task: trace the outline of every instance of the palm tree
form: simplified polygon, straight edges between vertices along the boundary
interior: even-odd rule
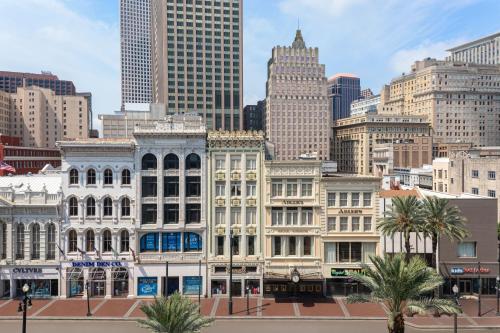
[[[444,279],[433,269],[428,267],[420,257],[414,256],[408,263],[402,254],[398,254],[392,257],[371,257],[374,268],[364,264],[362,273],[354,273],[350,276],[355,280],[360,282],[371,290],[370,295],[352,295],[348,297],[347,301],[352,303],[357,302],[384,302],[389,310],[387,325],[389,333],[404,333],[405,326],[404,321],[404,315],[425,314],[431,311],[436,313],[449,315],[462,312],[452,300],[431,298],[423,296],[442,284]]]
[[[435,197],[426,197],[423,202],[424,226],[424,235],[431,237],[432,243],[432,267],[438,269],[437,264],[437,254],[439,239],[443,236],[445,236],[452,240],[462,241],[469,233],[465,227],[465,220],[462,216],[460,210],[455,206],[448,205],[449,201],[446,199]]]
[[[396,233],[400,233],[404,240],[404,246],[406,251],[405,256],[405,260],[409,263],[411,249],[410,240],[410,233],[415,232],[418,238],[418,232],[423,231],[423,222],[422,205],[416,196],[409,196],[405,197],[396,197],[392,199],[392,206],[389,211],[385,213],[383,217],[376,228],[385,235],[393,237]]]
[[[158,298],[151,304],[146,304],[141,306],[141,310],[146,314],[147,319],[139,319],[138,322],[141,326],[148,329],[152,332],[159,333],[189,333],[200,332],[201,329],[210,325],[214,318],[203,317],[199,312],[199,306],[188,298],[183,296],[176,292],[167,299],[163,297]]]

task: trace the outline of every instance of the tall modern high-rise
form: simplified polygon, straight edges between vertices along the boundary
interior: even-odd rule
[[[195,112],[203,116],[208,129],[218,129],[235,130],[242,128],[243,120],[241,116],[243,83],[242,76],[242,46],[243,42],[242,29],[242,0],[164,0],[160,1],[144,0],[121,0],[122,58],[122,94],[124,103],[159,103],[167,105],[167,114]]]
[[[352,102],[360,98],[360,79],[352,74],[336,74],[328,80],[328,92],[331,103],[333,119],[334,120],[350,117],[350,107]]]
[[[265,129],[267,138],[274,146],[274,153],[276,158],[282,160],[298,159],[302,156],[314,157],[324,160],[329,158],[329,132],[330,120],[327,91],[327,81],[325,75],[325,66],[319,63],[319,53],[318,48],[307,48],[300,31],[298,29],[292,47],[286,46],[277,46],[273,48],[271,58],[268,62],[268,77],[266,85],[266,110]]]
[[[127,108],[127,104],[152,103],[151,49],[151,0],[120,0],[120,31],[121,39],[120,43],[121,51],[121,81],[122,107]]]

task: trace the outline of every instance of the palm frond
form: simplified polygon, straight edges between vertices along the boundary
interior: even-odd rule
[[[454,302],[450,300],[446,299],[422,298],[417,300],[409,300],[406,304],[406,309],[412,313],[425,314],[429,312],[434,311],[440,314],[450,315],[454,314],[458,314],[462,312],[461,308]]]

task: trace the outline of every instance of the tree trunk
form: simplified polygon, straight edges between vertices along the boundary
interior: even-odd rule
[[[405,329],[404,318],[402,313],[398,313],[394,318],[392,324],[392,328],[391,326],[391,322],[388,323],[388,332],[391,333],[404,333]]]
[[[406,252],[405,255],[405,261],[408,263],[410,261],[411,251],[410,236],[409,234],[405,236],[405,241],[404,239],[405,245],[404,243]]]
[[[437,270],[437,235],[433,234],[435,235],[432,235],[432,259],[431,266]]]

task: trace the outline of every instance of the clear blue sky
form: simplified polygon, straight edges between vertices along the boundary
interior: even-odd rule
[[[449,47],[469,40],[500,31],[500,1],[491,0],[244,0],[244,103],[249,104],[265,97],[266,65],[273,45],[291,45],[297,25],[298,18],[307,45],[320,47],[320,61],[326,65],[326,76],[341,72],[350,72],[360,76],[363,88],[370,88],[377,93],[383,84],[389,82],[391,78],[408,70],[414,61],[428,56],[442,58]],[[92,92],[95,119],[99,113],[110,113],[119,108],[120,101],[119,16],[119,0],[0,0],[0,70],[35,72],[50,70],[61,78],[74,81],[78,90]]]

